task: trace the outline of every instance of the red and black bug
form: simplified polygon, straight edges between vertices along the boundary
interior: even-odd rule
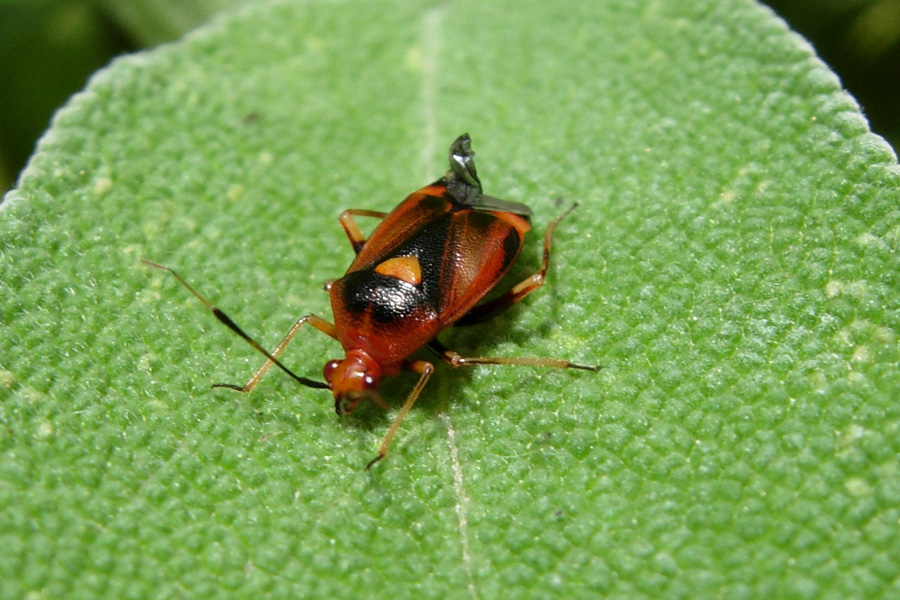
[[[483,195],[467,133],[451,144],[449,159],[451,168],[443,178],[411,194],[390,213],[355,209],[345,210],[339,219],[357,256],[342,278],[326,282],[325,289],[330,295],[334,324],[314,314],[300,317],[271,354],[172,269],[144,259],[145,264],[168,271],[224,323],[266,357],[266,361],[243,386],[222,383],[213,385],[249,393],[273,364],[305,386],[332,389],[337,414],[348,414],[365,398],[385,406],[377,392],[381,378],[398,375],[403,369],[421,375],[382,441],[376,457],[367,464],[367,469],[385,457],[394,435],[434,371],[433,363],[409,357],[424,345],[453,367],[486,364],[525,365],[597,371],[597,367],[579,365],[561,359],[464,357],[442,345],[435,337],[446,328],[483,322],[543,285],[548,268],[553,230],[575,206],[549,224],[544,235],[543,261],[538,271],[491,301],[479,303],[499,282],[517,259],[530,226],[531,210],[525,205]],[[308,324],[342,343],[345,357],[329,361],[324,368],[326,384],[297,375],[277,359],[300,328]],[[367,240],[353,218],[363,216],[382,220]]]

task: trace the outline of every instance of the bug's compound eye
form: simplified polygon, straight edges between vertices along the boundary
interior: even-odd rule
[[[332,380],[334,376],[335,371],[339,365],[341,361],[335,359],[330,361],[326,363],[323,369],[323,375],[330,388],[332,385]]]
[[[380,379],[371,375],[367,374],[363,376],[362,383],[362,389],[366,392],[373,392],[377,391],[380,385]]]

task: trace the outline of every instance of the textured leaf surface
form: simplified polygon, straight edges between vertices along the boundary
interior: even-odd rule
[[[873,598],[898,594],[900,407],[897,401],[900,220],[897,161],[809,48],[766,11],[744,0],[677,3],[589,2],[275,3],[240,12],[170,46],[114,62],[59,113],[16,189],[0,204],[0,543],[1,597],[342,597]],[[575,199],[582,206],[558,229],[550,285],[506,315],[475,330],[452,332],[443,341],[462,351],[488,355],[555,356],[604,365],[600,374],[495,368],[456,372],[442,366],[404,425],[389,458],[372,473],[362,472],[391,418],[371,409],[355,419],[336,419],[329,396],[273,373],[248,397],[208,388],[212,381],[242,382],[261,361],[169,276],[140,266],[142,256],[174,266],[264,343],[273,347],[299,314],[329,312],[321,281],[341,274],[353,255],[335,218],[344,207],[388,210],[409,192],[444,172],[447,145],[461,131],[471,132],[487,193],[532,205],[538,230]],[[302,332],[285,359],[312,378],[340,348],[315,332]],[[531,235],[519,275],[539,264],[539,232]],[[399,404],[413,378],[387,381],[384,394]]]

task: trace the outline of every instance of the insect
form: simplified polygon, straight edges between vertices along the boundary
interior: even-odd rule
[[[599,368],[553,358],[489,357],[465,357],[443,346],[435,337],[447,327],[472,325],[485,321],[542,286],[549,266],[552,233],[577,204],[549,224],[545,231],[541,269],[492,300],[480,302],[496,286],[517,259],[530,226],[531,211],[526,205],[485,195],[476,171],[470,137],[464,133],[452,143],[449,154],[450,169],[443,178],[411,194],[390,213],[361,209],[344,210],[339,220],[357,256],[342,278],[324,283],[330,296],[334,324],[312,313],[298,319],[271,354],[171,268],[143,259],[143,263],[169,272],[223,323],[266,357],[266,361],[243,386],[221,383],[212,385],[249,393],[273,364],[304,386],[331,389],[338,415],[351,413],[360,402],[368,399],[387,409],[378,392],[380,380],[407,370],[420,377],[390,426],[374,458],[366,465],[367,470],[385,457],[396,432],[435,370],[431,362],[410,357],[424,345],[453,367],[490,364],[539,366],[595,371]],[[324,383],[297,375],[278,359],[303,325],[309,325],[342,343],[345,358],[331,360],[324,365]],[[355,217],[368,217],[382,220],[367,240],[355,222]]]

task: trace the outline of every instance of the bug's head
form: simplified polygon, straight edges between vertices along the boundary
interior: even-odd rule
[[[338,415],[350,414],[361,401],[367,399],[382,405],[381,399],[377,391],[380,384],[380,367],[363,355],[349,352],[343,360],[332,360],[325,364],[323,373],[329,387],[332,391],[335,399],[335,409]]]

